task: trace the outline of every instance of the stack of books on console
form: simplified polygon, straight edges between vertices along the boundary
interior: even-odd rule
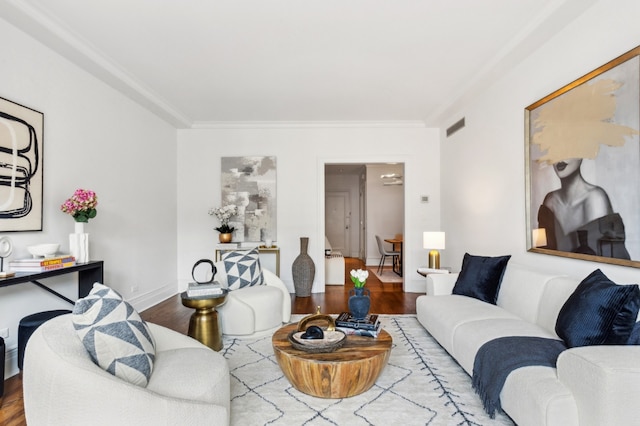
[[[76,261],[74,257],[68,254],[57,255],[57,256],[42,258],[30,258],[13,260],[9,262],[9,269],[14,272],[43,272],[67,267],[76,265]]]
[[[377,314],[369,314],[364,319],[358,320],[353,317],[349,312],[343,312],[335,319],[336,329],[341,331],[348,335],[356,335],[376,338],[382,328],[382,327]]]
[[[187,297],[203,297],[217,295],[222,295],[223,291],[221,284],[216,281],[210,283],[189,283],[187,291]]]

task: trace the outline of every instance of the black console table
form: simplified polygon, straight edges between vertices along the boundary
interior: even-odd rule
[[[27,272],[17,272],[15,276],[6,278],[0,278],[0,287],[5,287],[30,282],[62,299],[72,304],[76,302],[68,298],[43,284],[39,282],[39,280],[67,274],[77,272],[78,274],[78,298],[84,297],[89,294],[95,282],[104,283],[103,261],[90,261],[85,263],[79,263],[73,266],[42,272],[33,273]]]

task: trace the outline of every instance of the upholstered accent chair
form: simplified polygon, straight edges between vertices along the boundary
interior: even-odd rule
[[[229,291],[224,304],[217,308],[221,324],[222,334],[230,337],[243,338],[257,337],[272,334],[285,323],[289,322],[291,315],[291,295],[287,287],[277,275],[269,270],[261,269],[264,277],[263,285],[249,286]],[[215,263],[217,272],[215,279],[223,285],[223,287],[227,286],[227,278],[223,262]]]
[[[30,426],[49,425],[138,425],[177,424],[202,425],[229,425],[230,383],[228,366],[224,357],[190,337],[152,323],[147,323],[155,342],[155,359],[151,376],[146,387],[130,383],[104,370],[93,361],[74,328],[71,313],[47,321],[36,330],[28,341],[25,353],[23,376],[24,405],[26,421]]]

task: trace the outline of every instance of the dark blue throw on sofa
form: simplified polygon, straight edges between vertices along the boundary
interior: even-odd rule
[[[500,398],[500,393],[509,374],[514,370],[521,367],[537,365],[542,366],[556,367],[556,362],[559,354],[567,348],[563,342],[559,340],[538,337],[520,336],[508,336],[492,340],[481,346],[476,355],[474,362],[472,381],[473,387],[480,397],[486,411],[491,418],[495,418],[495,411],[501,409]]]

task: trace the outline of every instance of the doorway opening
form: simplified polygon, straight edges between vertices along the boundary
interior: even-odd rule
[[[369,269],[376,269],[381,258],[375,236],[378,235],[383,239],[402,237],[404,230],[404,163],[326,163],[325,168],[325,235],[334,249],[342,252],[345,257],[351,257],[361,259]],[[388,268],[392,266],[389,260]]]

